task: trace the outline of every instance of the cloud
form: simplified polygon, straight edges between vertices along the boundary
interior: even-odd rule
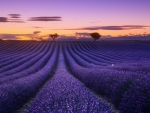
[[[7,14],[11,17],[9,18],[20,18],[21,15],[19,14]]]
[[[71,36],[61,35],[57,38],[56,37],[56,41],[76,41],[76,37],[75,36]],[[51,37],[50,40],[52,40]]]
[[[56,41],[93,41],[93,39],[88,37],[89,38],[85,37],[80,37],[72,36],[60,35],[57,39],[56,37]],[[49,38],[50,41],[52,41],[52,38]]]
[[[129,35],[119,36],[115,37],[105,38],[105,40],[150,40],[150,34],[133,34],[131,35],[130,33]]]
[[[90,34],[91,33],[85,32],[77,32],[73,35],[75,36],[62,35],[58,35],[60,36],[56,38],[56,41],[89,41],[93,39],[88,37],[90,37],[89,33]],[[51,41],[54,40],[50,37],[49,36],[49,35],[46,35],[49,37],[46,39]]]
[[[38,40],[40,41],[44,40],[48,40],[52,41],[52,37],[51,39],[48,34],[42,35],[37,35],[33,33],[29,34],[0,34],[0,39],[13,40]],[[97,41],[108,40],[150,40],[150,34],[144,33],[142,34],[131,34],[123,36],[120,36],[114,37],[110,35],[104,36],[103,36]],[[93,39],[89,36],[90,37],[86,36],[90,33],[84,32],[76,32],[78,33],[74,33],[79,35],[78,37],[76,36],[72,36],[60,35],[57,39],[56,37],[56,41],[93,41]],[[35,31],[36,34],[37,32],[37,34],[41,32],[39,31]]]
[[[61,29],[64,30],[125,30],[138,29],[144,29],[148,27],[150,27],[150,26],[140,25],[125,25],[121,26],[98,26],[86,27],[82,28],[70,29]]]
[[[67,36],[63,35],[59,37],[55,40],[58,41],[93,41],[93,39],[88,37],[89,38],[85,37],[78,37],[78,38],[75,36]]]
[[[0,39],[13,40],[20,40],[25,38],[27,39],[31,39],[35,36],[32,36],[35,34],[0,34]]]
[[[25,23],[23,20],[19,19],[9,19],[9,22],[18,23]]]
[[[34,28],[41,28],[43,27],[32,26]]]
[[[9,21],[9,22],[20,23],[26,23],[24,21],[20,19],[21,17],[21,15],[19,14],[7,14],[10,16]]]
[[[150,40],[150,34],[135,34],[131,36],[129,35],[122,36],[114,37],[110,35],[103,36],[97,41],[108,40]],[[94,40],[90,37],[85,37],[81,35],[82,36],[77,38],[76,36],[68,36],[62,35],[55,40],[57,41],[92,41]],[[52,40],[51,38],[50,40]]]
[[[33,34],[37,34],[41,33],[41,31],[34,31]]]
[[[94,22],[90,22],[93,23],[99,23],[101,21],[92,21]]]
[[[0,35],[0,38],[3,39],[12,40],[16,40],[17,39],[15,35],[7,34],[2,34],[4,35]]]
[[[0,17],[0,22],[8,22],[8,18],[4,17]]]
[[[59,17],[55,16],[57,17],[53,16],[55,17],[31,17],[27,20],[30,21],[62,21],[61,18],[63,17]]]
[[[26,23],[24,21],[20,19],[20,16],[22,15],[18,14],[8,14],[10,17],[9,18],[5,17],[0,17],[0,22],[8,22],[21,23]]]
[[[75,35],[77,39],[83,37],[81,38],[85,37],[83,38],[89,38],[90,37],[90,33],[86,32],[76,32]]]

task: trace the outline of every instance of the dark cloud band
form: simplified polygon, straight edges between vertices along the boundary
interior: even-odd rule
[[[21,15],[19,14],[7,14],[11,17],[9,18],[20,18]]]
[[[62,29],[65,30],[125,30],[138,29],[144,29],[148,27],[150,27],[150,26],[140,25],[124,25],[122,26],[98,26],[88,27],[73,29]]]
[[[0,22],[8,22],[21,23],[26,23],[19,17],[22,15],[18,14],[8,14],[10,17],[9,18],[5,17],[0,17]]]
[[[0,17],[0,22],[8,22],[8,18],[4,17]]]
[[[32,28],[42,28],[44,27],[32,26]]]
[[[41,31],[34,31],[33,34],[37,34],[41,33]]]
[[[29,21],[62,21],[61,18],[62,17],[32,17],[27,20]]]
[[[75,35],[80,37],[81,35],[83,37],[90,36],[90,33],[86,32],[76,32]]]

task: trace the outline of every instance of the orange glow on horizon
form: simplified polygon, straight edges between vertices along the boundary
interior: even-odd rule
[[[53,30],[49,28],[41,28],[37,29],[29,27],[26,26],[28,25],[26,25],[21,24],[16,26],[16,28],[14,23],[12,26],[8,24],[7,23],[5,27],[3,23],[3,29],[0,30],[0,35],[7,34],[11,34],[16,35],[16,40],[36,40],[42,37],[45,41],[46,40],[49,38],[49,34],[58,33],[59,35],[70,36],[75,36],[76,38],[80,38],[76,36],[75,33],[88,33],[97,32],[101,34],[103,36],[110,36],[115,37],[122,36],[139,35],[146,34],[150,34],[150,28],[144,29],[140,29],[124,30]],[[36,34],[32,33],[35,31],[40,31],[40,33]],[[83,36],[87,38],[89,37],[87,36]]]

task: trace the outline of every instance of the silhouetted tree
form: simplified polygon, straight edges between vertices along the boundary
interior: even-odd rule
[[[90,34],[90,35],[94,40],[94,41],[98,40],[101,36],[99,33],[95,32],[93,33]]]
[[[55,34],[51,34],[49,35],[53,40],[53,41],[59,36],[56,32]]]

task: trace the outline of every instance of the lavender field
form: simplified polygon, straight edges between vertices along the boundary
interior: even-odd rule
[[[150,113],[150,42],[142,41],[115,41],[84,42],[63,41],[65,42],[58,41],[54,42],[50,41],[43,41],[39,42],[35,41],[0,41],[0,113],[118,113]]]

